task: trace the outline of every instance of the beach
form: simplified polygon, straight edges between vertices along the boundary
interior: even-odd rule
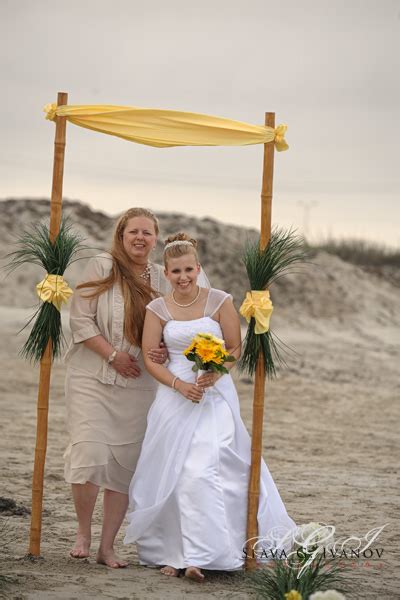
[[[266,383],[263,446],[263,454],[291,517],[299,524],[318,521],[335,527],[337,538],[357,537],[365,546],[367,532],[384,527],[371,545],[372,555],[356,559],[344,558],[342,564],[354,587],[346,598],[371,600],[396,598],[399,584],[396,561],[399,516],[398,499],[398,462],[396,452],[400,408],[398,379],[400,318],[398,312],[399,288],[392,283],[328,254],[319,253],[302,273],[289,276],[271,290],[275,308],[272,320],[273,331],[291,348],[286,356],[288,366],[279,368],[277,378]],[[134,546],[123,546],[124,526],[117,537],[117,551],[130,562],[127,569],[113,570],[95,563],[95,553],[100,534],[101,514],[100,497],[95,512],[92,553],[89,560],[78,560],[68,557],[74,538],[76,523],[70,490],[63,478],[63,453],[67,444],[64,392],[65,365],[59,360],[53,366],[50,396],[48,440],[44,496],[41,559],[33,561],[26,558],[29,540],[32,471],[35,441],[37,387],[39,370],[17,356],[26,334],[16,335],[33,310],[25,307],[19,289],[31,289],[33,275],[9,276],[7,296],[0,310],[0,331],[2,342],[0,349],[0,439],[0,497],[14,500],[23,509],[0,512],[1,537],[1,574],[8,577],[2,597],[25,600],[91,598],[157,599],[204,598],[255,598],[244,575],[207,575],[204,584],[163,576],[156,570],[139,566]],[[251,433],[253,383],[247,376],[233,373],[239,392],[243,420]],[[69,338],[68,313],[65,309],[63,316],[65,335]],[[233,285],[235,290],[241,285],[238,278]]]

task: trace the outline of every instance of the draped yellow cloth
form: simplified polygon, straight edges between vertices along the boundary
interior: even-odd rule
[[[64,280],[63,276],[52,274],[47,274],[43,280],[36,285],[37,294],[42,301],[45,302],[52,303],[60,312],[62,303],[66,303],[69,297],[73,294],[73,290],[69,288],[68,283]]]
[[[269,329],[270,318],[273,310],[273,306],[270,297],[269,290],[253,291],[246,292],[246,296],[239,310],[240,314],[245,317],[249,323],[252,317],[255,319],[255,334],[261,334],[267,332]]]
[[[55,120],[57,116],[64,117],[70,122],[79,126],[122,138],[126,140],[157,147],[190,146],[238,146],[274,142],[275,148],[279,151],[288,150],[288,145],[285,139],[286,125],[278,125],[275,129],[264,125],[253,125],[233,120],[196,113],[167,110],[105,105],[64,105],[59,107],[55,104],[47,104],[44,108],[47,120]]]

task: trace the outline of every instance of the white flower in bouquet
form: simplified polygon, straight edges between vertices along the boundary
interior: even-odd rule
[[[337,590],[327,590],[325,591],[318,591],[309,596],[309,600],[346,600],[345,596],[341,593],[336,591]]]
[[[316,522],[310,522],[310,523],[299,526],[293,535],[294,547],[297,548],[303,547],[306,551],[310,551],[316,548],[328,548],[332,546],[334,542],[334,527]]]

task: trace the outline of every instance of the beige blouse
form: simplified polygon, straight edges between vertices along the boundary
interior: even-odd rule
[[[65,358],[66,362],[72,367],[91,374],[102,383],[124,387],[135,387],[143,389],[153,389],[155,385],[153,378],[143,368],[140,378],[126,378],[121,375],[98,354],[87,348],[82,342],[100,334],[117,350],[127,352],[137,359],[141,353],[141,349],[137,346],[132,345],[124,336],[124,299],[119,285],[115,285],[106,292],[95,298],[89,299],[84,297],[92,292],[91,288],[76,289],[73,296],[70,311],[70,323],[72,335],[72,342]],[[105,278],[110,274],[112,267],[112,256],[106,252],[91,258],[83,274],[81,282],[100,280]],[[150,267],[150,279],[152,288],[158,291],[164,296],[170,287],[164,276],[163,266],[152,263]]]

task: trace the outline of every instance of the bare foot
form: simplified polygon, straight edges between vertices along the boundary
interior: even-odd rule
[[[74,547],[70,550],[70,556],[73,558],[88,558],[90,554],[90,545],[91,541],[89,536],[89,538],[78,532],[76,540]]]
[[[179,575],[179,571],[173,567],[169,566],[164,566],[164,567],[160,569],[160,572],[167,576],[178,577]]]
[[[205,577],[199,568],[192,566],[185,569],[185,576],[198,582],[200,582],[204,581]]]
[[[107,551],[101,551],[99,550],[96,557],[96,562],[99,564],[103,564],[111,568],[124,568],[128,566],[127,562],[121,559],[116,556],[113,550]]]

